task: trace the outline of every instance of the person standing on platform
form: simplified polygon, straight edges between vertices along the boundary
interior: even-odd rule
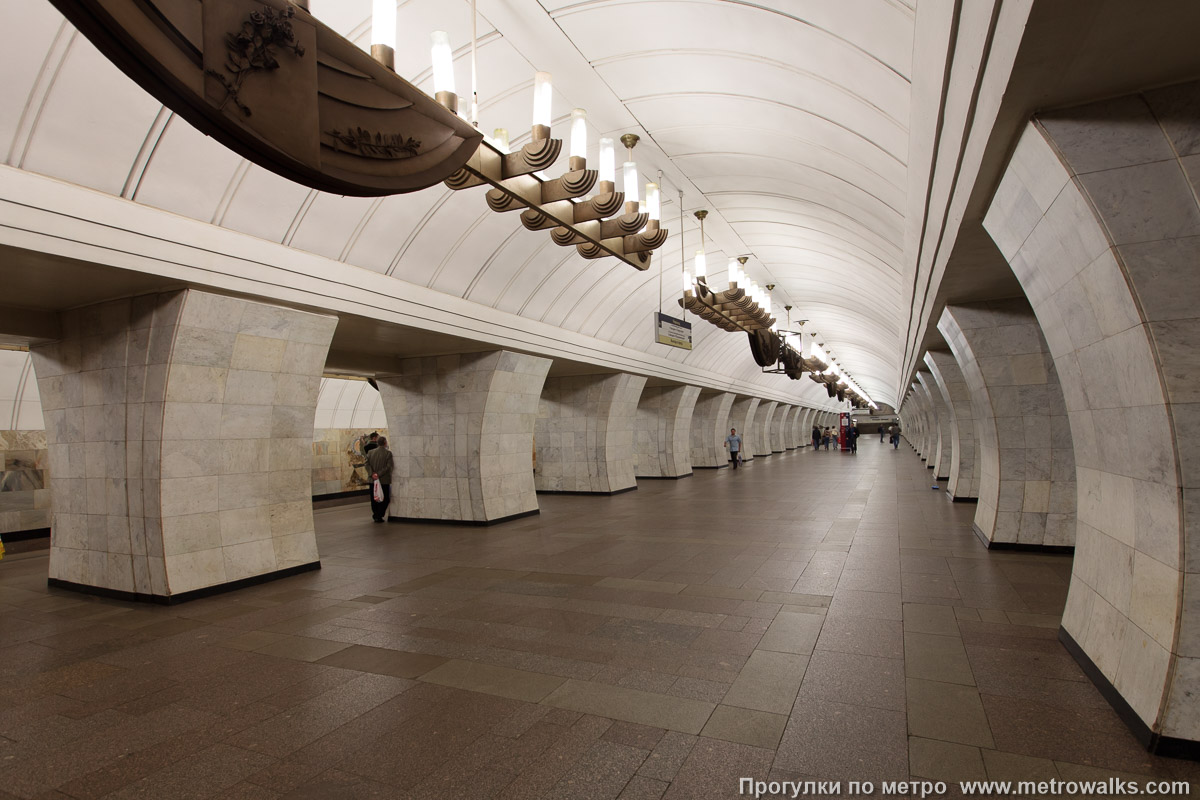
[[[740,453],[742,446],[742,437],[736,433],[736,429],[731,428],[731,432],[725,439],[725,447],[729,450],[730,458],[734,471],[738,468],[740,457]]]
[[[368,438],[368,442],[363,447],[363,454],[365,458],[372,450],[376,449],[379,445],[378,439],[380,435],[376,432],[372,432]]]
[[[818,426],[814,424],[811,434],[813,447],[814,451],[820,448],[821,441],[821,430]]]
[[[826,427],[823,431],[822,436],[822,443],[826,451],[830,450],[829,449],[830,441],[830,435],[831,433],[830,428]]]
[[[839,449],[839,428],[834,426],[831,430],[831,439],[832,447],[835,451]]]
[[[852,423],[846,433],[846,437],[850,452],[856,455],[857,451],[857,441],[859,434],[857,427]]]
[[[377,447],[369,452],[367,456],[367,468],[371,478],[372,491],[374,491],[374,481],[378,479],[381,485],[382,493],[382,501],[377,501],[373,493],[371,505],[373,520],[377,523],[382,523],[386,521],[386,515],[390,500],[391,485],[394,462],[393,455],[389,449],[386,437],[378,437]]]
[[[898,449],[899,442],[900,438],[899,428],[894,424],[890,427],[891,437],[891,442],[894,449]]]
[[[887,427],[880,423],[879,432],[880,440],[879,438],[880,443],[885,443],[885,436],[887,432]]]

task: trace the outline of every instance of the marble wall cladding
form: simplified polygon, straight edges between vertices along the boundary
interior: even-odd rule
[[[976,447],[974,414],[971,404],[970,391],[952,353],[945,351],[928,351],[924,358],[950,420],[951,447],[947,492],[955,499],[977,499],[982,467],[981,451]]]
[[[635,487],[633,436],[639,400],[647,378],[624,373],[555,377],[546,380],[537,412],[536,442],[538,468],[535,476],[536,490],[598,493],[611,493]]]
[[[736,429],[742,437],[742,461],[752,461],[757,448],[754,442],[756,425],[756,420],[760,414],[760,405],[762,401],[758,398],[738,396],[732,404],[729,416],[729,423],[721,440],[722,452],[728,460],[728,452],[723,448],[724,435],[728,435],[729,429]]]
[[[933,443],[932,456],[927,464],[934,468],[936,477],[940,479],[948,478],[952,457],[952,437],[951,428],[953,421],[940,391],[931,373],[920,369],[916,374],[919,383],[933,411],[937,429]]]
[[[786,445],[788,449],[796,449],[802,447],[809,438],[807,431],[803,426],[806,410],[803,406],[793,406],[785,429]]]
[[[43,430],[0,431],[0,534],[50,528],[50,479],[46,435]]]
[[[1200,182],[1200,84],[1189,83],[1043,115],[1025,128],[983,223],[1021,282],[1042,324],[1062,384],[1074,442],[1078,482],[1078,537],[1073,578],[1063,625],[1148,725],[1167,736],[1200,740],[1200,709],[1195,700],[1200,687],[1200,599],[1198,525],[1200,402],[1195,354],[1200,350],[1200,288],[1194,279],[1200,256],[1200,211],[1195,198]]]
[[[772,437],[773,423],[778,405],[777,401],[761,401],[754,416],[750,451],[756,456],[769,456],[773,453]]]
[[[1032,308],[1024,298],[947,307],[937,325],[954,354],[970,391],[981,458],[980,491],[975,523],[989,541],[1042,545],[1074,546],[1076,522],[1076,475],[1070,424],[1055,365]]]
[[[714,468],[723,467],[728,464],[728,455],[722,443],[730,428],[731,408],[735,399],[735,394],[724,392],[701,391],[693,408],[690,451],[692,467]]]
[[[551,362],[547,359],[506,351],[405,359],[398,375],[376,377],[387,418],[389,440],[395,463],[389,516],[398,518],[488,522],[538,510],[533,473],[533,445],[539,398]]]
[[[773,453],[781,453],[788,449],[785,431],[793,407],[782,404],[778,404],[771,419],[769,432],[770,448]]]
[[[112,302],[63,313],[61,341],[32,348],[54,477],[51,481],[53,520],[50,577],[74,583],[157,596],[173,595],[309,563],[318,559],[311,509],[311,448],[317,388],[336,318],[191,290]]]
[[[357,491],[370,491],[370,475],[366,468],[362,449],[368,440],[369,434],[375,431],[385,438],[388,434],[386,427],[371,428],[317,428],[314,432],[312,447],[312,492],[314,497]]]
[[[923,460],[927,461],[927,466],[932,467],[936,457],[935,453],[938,421],[932,401],[924,387],[919,381],[913,383],[914,396],[917,398],[922,427],[920,452]]]
[[[636,477],[680,477],[692,474],[690,446],[694,407],[700,392],[699,387],[692,386],[644,387],[638,404],[634,435],[634,451],[635,473]]]

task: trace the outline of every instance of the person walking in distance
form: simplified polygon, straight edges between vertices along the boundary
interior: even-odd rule
[[[814,424],[811,434],[813,449],[815,450],[819,449],[821,442],[821,430],[818,426]]]
[[[898,449],[899,439],[900,441],[899,428],[894,424],[890,426],[890,432],[891,442],[894,449]]]
[[[850,427],[847,429],[846,438],[851,454],[857,454],[857,441],[859,434],[857,427],[852,423]]]
[[[829,427],[825,427],[822,434],[822,443],[826,451],[828,451],[830,443],[831,431]]]
[[[887,427],[881,424],[879,428],[880,443],[885,443],[885,436],[887,432]]]
[[[379,437],[377,442],[378,446],[367,454],[367,467],[371,477],[372,489],[376,478],[380,481],[383,497],[382,501],[377,501],[373,494],[371,504],[373,520],[377,523],[385,523],[387,510],[390,503],[391,483],[394,464],[394,459],[389,447],[386,437]]]
[[[742,449],[742,437],[738,435],[735,428],[731,428],[730,434],[725,437],[725,446],[729,451],[730,459],[734,470],[738,469],[740,458],[740,453]]]

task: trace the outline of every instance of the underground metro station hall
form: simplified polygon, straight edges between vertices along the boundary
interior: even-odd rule
[[[1200,545],[1200,221],[1200,3],[1172,0],[0,0],[0,800],[721,800],[744,797],[1189,795],[1200,782]]]

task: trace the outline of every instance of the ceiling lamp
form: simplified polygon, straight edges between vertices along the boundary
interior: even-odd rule
[[[705,253],[703,228],[707,210],[695,211],[701,230],[701,247],[697,250],[693,264],[693,272],[685,283],[683,297],[678,301],[682,307],[723,330],[734,332],[748,332],[760,330],[769,330],[775,321],[765,306],[757,302],[763,299],[755,283],[747,288],[742,268],[748,259],[744,256],[737,259],[739,267],[735,268],[732,261],[727,270],[727,288],[716,292],[709,284],[707,274],[707,257]]]
[[[503,150],[495,142],[483,141],[464,167],[445,181],[448,187],[457,191],[483,185],[492,186],[485,196],[489,207],[496,212],[521,211],[521,223],[529,230],[551,230],[551,239],[560,246],[575,246],[582,257],[592,259],[612,256],[642,271],[649,268],[652,252],[665,244],[668,232],[660,227],[661,203],[657,185],[647,184],[647,211],[640,208],[638,169],[632,153],[640,137],[631,133],[620,137],[628,152],[622,167],[623,192],[616,192],[614,142],[608,137],[599,139],[597,169],[587,169],[587,134],[585,109],[574,109],[570,115],[569,169],[555,180],[541,174],[558,160],[564,142],[551,137],[552,86],[550,73],[537,72],[534,83],[533,123],[529,142],[515,152],[509,152],[506,138]]]

